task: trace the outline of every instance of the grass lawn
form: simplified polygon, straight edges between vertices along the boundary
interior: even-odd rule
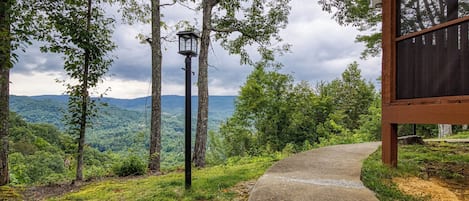
[[[184,183],[184,172],[171,173],[166,175],[126,179],[120,179],[118,178],[90,184],[83,187],[77,192],[70,193],[60,197],[52,198],[49,200],[147,200],[157,200],[161,201],[168,200],[232,200],[238,194],[230,189],[238,183],[244,181],[256,179],[262,175],[275,161],[279,160],[283,156],[270,156],[268,157],[244,158],[240,158],[228,161],[227,165],[223,165],[192,171],[192,188],[189,190],[185,190]]]
[[[427,181],[430,178],[436,178],[442,181],[463,185],[464,188],[468,188],[467,184],[469,180],[469,174],[463,170],[469,168],[469,148],[468,144],[460,143],[446,143],[432,142],[425,145],[399,145],[398,154],[398,167],[395,169],[385,166],[381,161],[381,149],[379,149],[368,158],[364,162],[362,169],[362,180],[367,187],[377,193],[377,197],[381,200],[426,200],[431,199],[427,196],[415,197],[401,193],[396,184],[392,182],[392,178],[403,177],[417,177]]]

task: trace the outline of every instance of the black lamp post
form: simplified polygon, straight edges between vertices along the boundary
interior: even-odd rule
[[[185,63],[185,186],[187,189],[191,187],[191,72],[191,57],[196,57],[198,49],[198,40],[199,36],[195,32],[191,31],[181,31],[177,33],[179,40],[179,49],[178,53],[186,56]]]

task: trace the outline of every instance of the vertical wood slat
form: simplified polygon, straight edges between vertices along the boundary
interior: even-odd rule
[[[422,74],[423,62],[427,59],[423,57],[423,48],[425,48],[423,45],[423,36],[419,36],[415,38],[415,43],[413,53],[414,51],[414,61],[412,65],[413,66],[409,66],[413,71],[413,76],[412,80],[408,80],[411,81],[408,83],[412,83],[414,89],[412,95],[411,93],[411,98],[418,98],[422,97],[422,91],[424,86],[422,86],[423,81],[422,76]]]
[[[446,30],[442,29],[435,32],[436,36],[436,50],[434,53],[435,63],[432,64],[432,80],[434,80],[430,90],[431,92],[431,97],[435,97],[439,94],[444,94],[445,88],[444,78],[443,80],[442,78],[442,74],[443,76],[444,72],[442,68],[444,68],[446,61],[446,48],[445,39],[446,33],[445,35]]]
[[[461,90],[463,95],[469,95],[469,27],[468,29],[469,23],[466,22],[461,24],[461,31],[460,52],[460,77],[462,88]]]
[[[396,98],[398,99],[402,99],[403,97],[403,89],[404,81],[402,74],[403,74],[406,58],[406,47],[404,44],[405,41],[402,41],[397,44],[397,56],[396,61],[397,59],[396,76]]]
[[[413,71],[414,57],[413,55],[414,51],[414,43],[410,40],[406,40],[398,43],[398,51],[397,56],[398,68],[396,69],[397,87],[397,98],[402,99],[411,98],[413,95],[413,89],[412,82],[414,78],[414,69]]]
[[[421,81],[421,82],[423,86],[421,89],[421,96],[419,97],[428,97],[432,94],[430,94],[428,88],[432,83],[430,66],[434,63],[432,60],[433,59],[432,54],[435,50],[433,43],[434,34],[433,33],[429,33],[425,35],[425,44],[423,49],[422,47],[422,70],[420,75],[422,80]]]
[[[443,71],[444,73],[443,81],[445,84],[445,91],[444,96],[459,94],[460,85],[461,85],[459,77],[460,73],[459,68],[459,51],[458,46],[459,36],[458,25],[447,28],[447,49],[446,54],[447,52],[446,60]],[[457,17],[457,11],[456,14]]]

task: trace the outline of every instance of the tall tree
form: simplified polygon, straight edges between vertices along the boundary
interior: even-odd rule
[[[7,184],[9,182],[8,165],[8,138],[9,132],[8,128],[9,102],[9,82],[10,84],[9,73],[10,69],[18,58],[18,56],[15,52],[15,50],[20,49],[25,50],[26,45],[30,44],[29,37],[33,32],[31,30],[31,24],[38,20],[33,19],[37,11],[38,10],[32,8],[28,1],[2,0],[0,2],[0,186]]]
[[[124,19],[130,24],[137,22],[146,23],[151,23],[151,38],[143,38],[143,34],[139,36],[151,45],[151,51],[152,87],[152,92],[150,134],[149,165],[149,169],[151,173],[156,173],[160,172],[161,146],[161,70],[162,72],[161,29],[163,24],[161,20],[162,13],[161,12],[161,7],[174,5],[178,2],[175,0],[167,4],[161,4],[160,0],[151,0],[150,4],[135,0],[117,0],[120,2]]]
[[[355,62],[348,66],[346,70],[341,74],[341,79],[335,79],[323,89],[323,93],[333,98],[334,106],[335,104],[336,109],[342,111],[345,116],[343,120],[345,127],[351,130],[356,129],[361,125],[358,122],[360,116],[368,113],[368,108],[372,103],[375,97],[374,91],[374,87],[371,83],[367,83],[361,76],[361,72],[358,68],[358,64]]]
[[[288,22],[288,17],[290,9],[289,0],[276,0],[272,1],[254,0],[243,0],[239,1],[229,0],[202,0],[201,5],[203,19],[202,20],[201,46],[199,55],[198,90],[198,110],[196,135],[193,159],[194,164],[198,167],[204,167],[207,138],[208,108],[208,55],[211,37],[211,33],[215,31],[215,39],[220,41],[222,46],[231,54],[236,54],[240,55],[242,64],[248,63],[253,64],[246,49],[246,47],[255,45],[263,60],[274,60],[275,50],[284,51],[288,49],[288,45],[277,47],[273,45],[273,41],[282,41],[279,35],[279,31],[284,28]]]
[[[0,186],[8,184],[9,180],[8,163],[8,134],[9,106],[9,69],[11,68],[10,53],[11,55],[10,32],[10,17],[9,13],[11,6],[11,1],[7,0],[2,0],[0,3]]]
[[[69,112],[66,118],[66,122],[71,133],[78,136],[78,140],[76,181],[83,181],[83,164],[86,130],[91,124],[90,120],[97,115],[97,110],[95,101],[90,98],[90,89],[95,88],[101,81],[111,64],[113,59],[107,54],[116,47],[111,40],[113,19],[105,17],[103,9],[100,4],[104,1],[82,0],[71,1],[65,0],[60,0],[56,1],[38,1],[38,5],[46,11],[43,17],[48,21],[40,28],[48,28],[41,31],[50,30],[53,34],[45,34],[38,37],[49,42],[42,50],[56,53],[60,53],[64,55],[64,68],[71,80],[64,85],[68,88],[66,92],[70,95],[68,106]]]
[[[150,141],[149,164],[149,168],[150,172],[155,173],[160,171],[160,164],[161,142],[161,75],[162,63],[161,40],[161,30],[160,26],[161,22],[160,15],[161,17],[160,8],[160,0],[151,0],[151,20],[152,40],[150,41],[151,45],[152,61],[152,101],[151,124]]]

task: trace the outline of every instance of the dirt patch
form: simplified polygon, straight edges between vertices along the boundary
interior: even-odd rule
[[[247,181],[241,182],[237,184],[231,188],[229,190],[236,193],[238,195],[232,200],[235,201],[246,201],[250,198],[249,197],[251,191],[254,187],[256,183],[256,180],[249,180],[251,181]]]
[[[24,200],[33,201],[37,201],[44,200],[47,198],[55,196],[63,195],[63,194],[79,190],[82,186],[86,185],[88,183],[80,183],[78,184],[55,184],[44,186],[37,186],[28,188],[23,191],[22,194]]]
[[[403,192],[407,194],[412,195],[419,197],[423,197],[427,196],[431,197],[430,201],[456,201],[460,200],[456,194],[448,189],[440,185],[436,182],[431,180],[425,180],[415,177],[408,178],[393,178],[392,181],[397,184],[398,188]]]

